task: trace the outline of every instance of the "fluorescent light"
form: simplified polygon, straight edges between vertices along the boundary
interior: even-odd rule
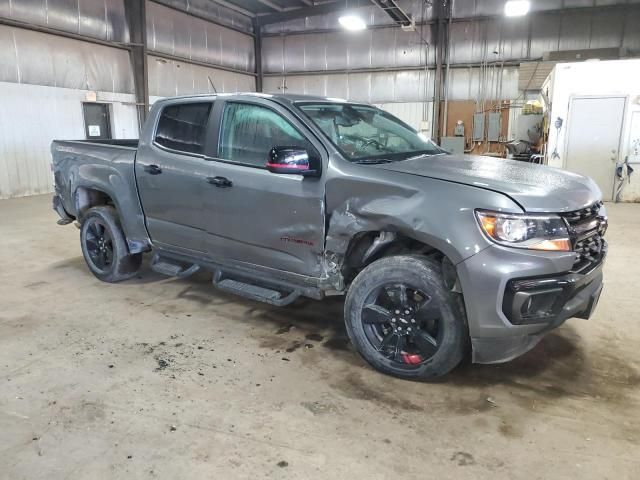
[[[366,24],[363,19],[355,15],[345,15],[340,17],[339,18],[339,22],[341,26],[347,30],[354,31],[360,31],[366,29]]]
[[[529,12],[530,6],[530,2],[521,0],[510,0],[505,3],[504,11],[506,16],[510,17],[521,16],[525,15]]]

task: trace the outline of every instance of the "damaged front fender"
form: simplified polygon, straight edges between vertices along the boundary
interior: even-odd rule
[[[454,265],[477,253],[490,245],[477,226],[474,214],[476,208],[488,208],[507,211],[519,211],[519,207],[509,198],[499,193],[457,183],[387,171],[372,166],[350,165],[341,169],[341,174],[327,180],[326,189],[328,224],[325,248],[327,254],[345,256],[353,238],[363,232],[389,232],[398,234],[423,243],[444,253]],[[349,168],[359,170],[352,175],[345,175],[344,170]]]

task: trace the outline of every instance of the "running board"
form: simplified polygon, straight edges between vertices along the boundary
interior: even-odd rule
[[[161,274],[180,278],[184,278],[192,275],[200,269],[200,266],[196,264],[192,264],[191,266],[187,267],[174,263],[169,260],[161,258],[158,254],[153,256],[150,266],[152,270]]]
[[[259,301],[276,306],[284,306],[290,304],[302,295],[299,290],[294,290],[288,293],[283,293],[277,290],[267,287],[246,283],[240,280],[229,278],[222,278],[222,273],[218,271],[214,273],[213,282],[214,286],[223,291],[241,296],[255,301]]]

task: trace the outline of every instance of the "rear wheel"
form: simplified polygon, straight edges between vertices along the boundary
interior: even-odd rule
[[[80,235],[82,251],[86,262],[92,273],[102,281],[113,283],[128,279],[137,273],[141,264],[142,254],[129,254],[125,238],[118,221],[114,207],[102,206],[90,209],[83,218]]]
[[[345,320],[349,337],[363,357],[375,368],[389,374],[403,378],[422,380],[439,377],[451,371],[463,358],[468,335],[465,316],[459,296],[445,286],[439,262],[420,256],[396,256],[381,259],[366,267],[354,280],[349,290],[345,303]]]

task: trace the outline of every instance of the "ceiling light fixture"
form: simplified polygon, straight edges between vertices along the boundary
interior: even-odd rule
[[[366,24],[363,19],[355,15],[346,15],[339,17],[338,21],[339,21],[340,25],[347,30],[352,31],[361,31],[366,29]]]
[[[529,11],[530,7],[530,2],[521,0],[509,0],[505,4],[504,12],[506,16],[511,17],[522,16],[526,15]]]

